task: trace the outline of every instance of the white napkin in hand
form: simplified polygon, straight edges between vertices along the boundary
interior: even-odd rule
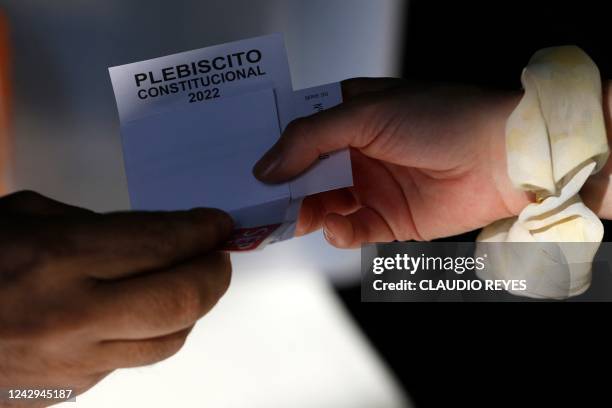
[[[532,57],[521,78],[525,92],[522,99],[506,123],[506,145],[509,176],[515,187],[535,193],[539,201],[527,206],[518,217],[498,221],[485,228],[478,237],[477,253],[479,257],[487,253],[486,269],[476,272],[481,279],[521,279],[526,281],[526,289],[511,293],[536,298],[565,298],[580,294],[588,288],[591,280],[591,264],[603,236],[603,225],[597,216],[584,205],[578,193],[589,176],[604,166],[609,154],[602,107],[601,83],[598,69],[591,59],[577,46],[565,46],[540,50]],[[494,242],[517,243],[487,245]]]

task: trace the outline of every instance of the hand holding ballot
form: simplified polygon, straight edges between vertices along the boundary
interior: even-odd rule
[[[230,250],[250,250],[322,228],[328,240],[337,247],[356,247],[363,243],[399,240],[427,240],[463,233],[515,215],[534,199],[530,194],[513,187],[506,167],[505,122],[522,96],[519,92],[485,90],[469,86],[415,83],[394,79],[352,79],[340,84],[330,84],[294,92],[282,36],[273,34],[110,68],[120,118],[124,159],[132,208],[144,210],[178,210],[199,207],[218,207],[233,216],[237,228],[224,248]],[[599,206],[603,215],[607,215],[597,197],[607,197],[609,181],[604,174],[585,186],[585,203]]]
[[[279,33],[181,53],[111,68],[110,72],[120,117],[124,160],[132,209],[147,210],[183,210],[196,207],[221,208],[233,217],[237,228],[224,249],[247,250],[292,237],[302,197],[320,192],[350,186],[352,182],[348,151],[340,151],[323,158],[305,174],[288,182],[269,186],[257,180],[250,172],[256,161],[279,137],[281,132],[291,120],[334,106],[341,102],[340,84],[331,84],[297,91],[293,90],[283,39]]]
[[[396,240],[426,240],[463,233],[486,225],[496,220],[518,214],[529,202],[529,197],[521,191],[514,189],[507,175],[505,158],[504,129],[505,120],[521,98],[518,93],[497,93],[470,87],[414,84],[397,79],[353,79],[342,83],[345,102],[334,108],[291,123],[278,142],[255,166],[254,173],[263,182],[276,183],[292,179],[306,170],[322,154],[350,147],[354,186],[309,196],[303,201],[296,232],[300,235],[322,228],[329,242],[338,247],[356,247],[365,242],[380,242]]]
[[[221,211],[206,209],[176,212],[153,213],[131,212],[102,214],[63,204],[31,192],[22,192],[0,198],[0,384],[4,387],[69,386],[79,393],[89,388],[114,369],[151,364],[171,356],[180,349],[195,322],[212,308],[227,289],[231,274],[229,255],[216,250],[228,237],[232,227],[231,219]]]

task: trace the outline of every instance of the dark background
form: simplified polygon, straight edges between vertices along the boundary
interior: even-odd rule
[[[337,290],[347,307],[395,373],[417,407],[444,406],[504,405],[515,402],[515,406],[550,405],[558,403],[562,405],[592,406],[591,398],[600,399],[596,406],[611,406],[609,386],[593,381],[601,370],[605,373],[610,361],[609,306],[601,304],[549,303],[502,304],[360,303],[360,287]],[[520,89],[520,73],[532,54],[540,48],[557,45],[575,44],[585,50],[597,64],[604,79],[612,78],[612,13],[606,11],[606,1],[543,2],[505,1],[486,2],[413,0],[407,13],[403,77],[416,79],[467,83],[507,89]],[[476,231],[447,239],[454,241],[474,241]],[[604,241],[612,241],[612,223],[604,222],[606,233]],[[571,404],[574,397],[579,397],[579,403]]]

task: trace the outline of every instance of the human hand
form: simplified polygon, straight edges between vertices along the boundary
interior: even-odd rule
[[[116,368],[146,365],[165,359],[179,350],[196,321],[210,310],[227,289],[230,280],[231,268],[228,255],[214,249],[228,237],[232,227],[231,218],[220,211],[210,209],[170,212],[136,212],[100,214],[62,204],[31,192],[21,192],[0,199],[0,388],[57,386],[83,392]]]
[[[479,228],[497,220],[518,214],[532,199],[527,194],[514,188],[507,175],[505,149],[505,121],[521,98],[519,93],[488,92],[474,87],[451,85],[418,85],[395,79],[353,79],[343,82],[344,103],[326,111],[292,122],[275,145],[255,166],[254,173],[261,181],[272,183],[286,181],[302,173],[323,154],[350,146],[354,180],[354,187],[323,193],[306,198],[303,203],[296,233],[301,235],[323,227],[327,241],[338,247],[355,247],[365,242],[380,242],[396,240],[427,240],[457,234]]]

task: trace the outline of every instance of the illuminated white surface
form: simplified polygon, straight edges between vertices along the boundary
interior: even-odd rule
[[[338,302],[326,281],[317,274],[302,272],[239,272],[234,277],[230,290],[214,310],[200,321],[189,337],[185,346],[178,354],[165,361],[152,366],[116,371],[91,390],[76,399],[78,408],[116,407],[230,407],[355,408],[387,408],[408,406],[393,379]],[[58,406],[69,408],[76,404],[66,403]]]

